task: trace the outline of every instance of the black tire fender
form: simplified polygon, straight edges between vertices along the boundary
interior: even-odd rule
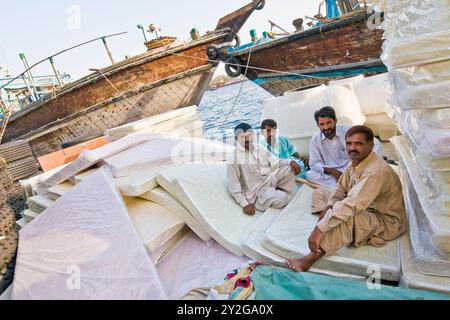
[[[232,77],[236,77],[240,76],[243,72],[243,68],[239,61],[235,58],[233,57],[229,57],[225,62],[225,70],[228,76]]]
[[[253,2],[255,10],[262,10],[265,6],[265,0],[260,1],[260,2],[257,0],[253,0]]]
[[[219,52],[218,48],[214,45],[210,45],[206,50],[206,53],[207,55],[210,60],[216,60],[219,56]]]

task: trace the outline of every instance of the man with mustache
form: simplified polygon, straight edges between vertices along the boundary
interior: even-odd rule
[[[235,128],[236,149],[228,156],[227,163],[227,178],[229,191],[237,203],[242,207],[245,214],[250,215],[254,215],[256,210],[265,211],[271,207],[276,208],[282,208],[287,205],[290,199],[290,193],[294,185],[295,180],[301,169],[297,162],[289,159],[280,159],[273,156],[267,149],[260,145],[254,143],[254,133],[252,127],[246,123],[242,123]]]
[[[346,151],[346,145],[345,136],[351,126],[337,124],[337,118],[335,110],[332,107],[328,106],[323,108],[315,113],[315,120],[320,131],[319,133],[312,137],[310,144],[310,153],[309,164],[310,170],[306,174],[307,180],[315,183],[323,187],[314,192],[312,209],[314,213],[320,213],[326,208],[319,204],[329,198],[342,174],[348,166],[351,159],[349,155]],[[374,142],[374,150],[377,155],[382,156],[382,147],[380,142],[375,137]]]
[[[336,113],[332,107],[326,106],[315,113],[315,120],[320,132],[312,137],[310,144],[310,154],[309,165],[311,170],[307,174],[307,179],[322,186],[333,189],[343,172],[347,167],[350,162],[350,158],[346,151],[345,140],[345,135],[351,126],[345,125],[338,125]],[[380,143],[376,138],[375,143],[375,152],[381,156],[382,148]]]
[[[319,221],[308,240],[310,253],[303,258],[288,260],[286,265],[296,271],[308,271],[313,264],[326,255],[333,255],[343,247],[351,245],[358,247],[365,245],[371,245],[377,247],[385,246],[387,242],[396,239],[404,233],[407,227],[407,220],[400,180],[394,170],[381,158],[373,152],[374,144],[374,134],[370,128],[363,126],[354,126],[346,134],[346,149],[351,159],[351,163],[340,178],[335,191],[331,198],[322,204],[326,208],[320,215]]]

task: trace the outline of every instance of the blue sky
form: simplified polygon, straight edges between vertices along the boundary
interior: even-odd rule
[[[136,28],[137,24],[147,25],[156,22],[162,29],[162,35],[175,36],[182,40],[188,40],[190,30],[194,27],[198,28],[202,34],[215,28],[219,18],[250,2],[250,0],[167,0],[163,1],[149,0],[49,0],[33,1],[29,0],[15,1],[1,0],[0,5],[0,66],[6,67],[14,75],[20,74],[24,68],[18,56],[21,52],[25,53],[30,64],[61,50],[96,37],[126,31],[128,34],[107,40],[116,61],[123,60],[126,55],[135,55],[145,51],[142,32]],[[299,17],[312,16],[317,13],[320,0],[266,0],[266,7],[260,11],[255,11],[241,31],[243,43],[250,41],[249,31],[254,28],[260,34],[270,28],[268,20],[272,20],[287,29],[293,30],[292,20]],[[70,73],[76,78],[88,74],[88,69],[107,66],[109,61],[101,42],[96,42],[55,58],[55,62],[59,70]],[[50,64],[45,64],[34,71],[35,74],[51,74]]]

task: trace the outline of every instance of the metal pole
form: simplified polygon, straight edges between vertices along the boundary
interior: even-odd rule
[[[58,72],[54,64],[54,61],[52,57],[49,57],[49,61],[51,65],[57,79],[59,86],[62,87],[63,85],[63,84],[60,77]]]
[[[36,102],[39,98],[36,87],[35,87],[32,74],[27,61],[26,57],[22,52],[19,56],[23,62],[24,66],[27,71],[32,91],[31,89],[30,91],[32,95],[34,95],[35,100]]]
[[[31,89],[29,84],[24,75],[22,75],[22,78],[27,88],[27,89],[30,93],[31,97],[33,101],[36,101],[35,97],[32,90]]]
[[[141,29],[144,37],[145,43],[149,42],[148,41],[147,37],[146,36],[144,27],[142,25],[138,25],[137,28]]]
[[[112,64],[115,64],[114,60],[112,56],[112,54],[107,44],[105,37],[100,38],[102,39],[104,45],[108,55],[110,59]]]
[[[9,108],[9,106],[1,93],[0,91],[0,96],[1,102],[2,102],[4,107],[3,108],[4,113],[3,111],[4,115],[5,113]]]
[[[63,50],[56,53],[50,57],[54,57],[79,47],[93,42],[101,39],[103,37],[99,37],[79,44]],[[4,88],[15,80],[19,78],[23,75],[27,73],[28,69],[23,72],[15,77],[10,79],[9,81],[2,85],[1,85],[0,89]],[[48,57],[37,62],[29,68],[32,68],[48,60]],[[104,36],[106,38],[112,37],[124,34],[128,33],[127,32],[124,32],[120,33]]]

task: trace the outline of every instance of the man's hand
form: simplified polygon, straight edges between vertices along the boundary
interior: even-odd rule
[[[332,206],[327,206],[327,207],[321,214],[320,212],[319,219],[318,221],[320,222],[325,216],[328,211],[334,207]]]
[[[318,227],[316,227],[311,234],[308,240],[309,247],[312,253],[317,254],[317,255],[321,254],[320,243],[320,242],[322,238],[322,233]]]
[[[243,212],[247,215],[253,216],[254,214],[255,216],[256,211],[255,207],[252,205],[247,205],[247,206],[243,208]]]
[[[342,176],[342,172],[341,172],[338,170],[334,168],[324,168],[324,173],[330,175],[331,175],[335,177],[338,182],[341,176]]]
[[[290,166],[292,170],[296,176],[300,174],[301,172],[301,168],[299,164],[295,161],[292,161],[290,164]]]
[[[300,155],[297,151],[296,153],[294,153],[293,157],[294,157],[302,161],[306,167],[309,167],[309,158],[308,156],[304,156]]]

